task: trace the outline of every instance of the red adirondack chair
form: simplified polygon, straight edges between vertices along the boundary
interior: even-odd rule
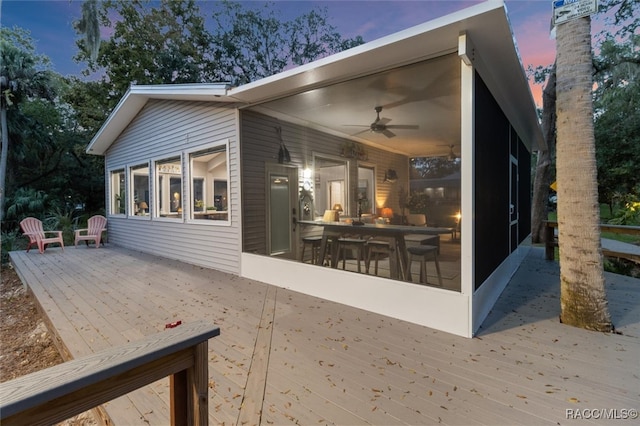
[[[85,241],[88,246],[88,241],[94,240],[97,248],[99,247],[101,242],[102,232],[106,230],[106,226],[107,220],[105,216],[99,215],[95,215],[88,219],[88,228],[83,229],[79,229],[75,231],[75,236],[74,243],[76,247],[79,241]]]
[[[36,245],[40,253],[43,253],[47,245],[51,243],[59,243],[62,249],[64,250],[64,244],[62,235],[62,231],[44,231],[42,223],[39,219],[31,217],[27,217],[20,222],[20,226],[25,236],[29,237],[29,244],[27,248],[27,252],[29,251],[32,245]],[[53,236],[47,236],[49,235],[55,235]]]

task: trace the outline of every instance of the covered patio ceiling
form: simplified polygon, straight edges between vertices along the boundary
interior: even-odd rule
[[[380,146],[385,149],[411,156],[434,156],[447,155],[452,144],[455,152],[459,153],[460,135],[460,60],[457,54],[451,53],[443,56],[379,73],[325,86],[262,104],[254,109],[277,118],[357,141],[367,145]],[[376,107],[382,107],[379,122],[388,127],[373,132],[370,127],[377,117]]]

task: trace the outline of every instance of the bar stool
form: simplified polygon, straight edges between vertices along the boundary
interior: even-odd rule
[[[433,260],[435,263],[440,288],[443,286],[442,281],[437,252],[439,247],[427,245],[421,245],[419,246],[413,246],[406,248],[409,255],[407,273],[407,277],[408,281],[412,282],[411,273],[411,267],[414,255],[420,260],[420,282],[428,285],[427,276],[426,264],[427,260]]]
[[[370,264],[372,256],[373,256],[375,264],[375,275],[378,276],[378,265],[379,259],[381,255],[386,255],[391,256],[393,251],[389,242],[385,241],[375,240],[368,240],[366,246],[367,252],[367,256],[365,264],[365,270],[368,275],[370,268]]]
[[[366,240],[362,239],[350,238],[338,238],[337,242],[338,244],[338,261],[342,258],[342,264],[343,270],[345,270],[346,258],[345,250],[350,249],[356,250],[357,254],[357,269],[360,274],[361,270],[361,266],[360,262],[363,258],[363,250],[365,246]]]
[[[310,245],[311,253],[311,263],[316,264],[318,258],[319,250],[321,245],[322,237],[318,236],[311,236],[309,237],[303,237],[302,239],[303,243],[303,247],[301,257],[301,262],[305,262],[305,250],[308,244]]]

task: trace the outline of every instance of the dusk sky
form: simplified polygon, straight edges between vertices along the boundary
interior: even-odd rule
[[[388,1],[281,1],[274,1],[282,19],[291,19],[316,7],[327,7],[330,21],[344,38],[361,35],[367,42],[476,4],[480,1],[445,0]],[[77,51],[74,41],[78,38],[71,24],[80,17],[82,0],[0,0],[1,8],[0,23],[4,26],[10,27],[17,26],[29,30],[36,43],[36,51],[47,56],[53,61],[53,69],[60,74],[80,76],[80,71],[85,67],[84,63],[77,64],[72,59]],[[506,0],[507,8],[524,67],[552,64],[555,56],[555,41],[550,39],[551,0]],[[200,8],[209,16],[213,1],[199,1]],[[536,103],[540,106],[540,87],[535,85],[532,89]],[[265,2],[244,2],[261,7]]]

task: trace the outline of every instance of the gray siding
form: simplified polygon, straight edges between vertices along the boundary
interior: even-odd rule
[[[107,179],[111,170],[135,165],[177,155],[213,143],[228,140],[229,144],[229,224],[191,223],[186,219],[169,221],[150,217],[126,217],[115,215],[108,218],[109,241],[118,245],[207,267],[238,274],[240,270],[239,258],[241,229],[240,180],[240,161],[237,130],[237,110],[234,104],[150,100],[137,116],[108,150],[105,160]],[[183,194],[187,194],[186,179],[183,179]],[[151,181],[151,194],[155,192],[153,176]],[[107,184],[107,206],[111,195]],[[188,159],[183,155],[183,170]]]
[[[275,127],[280,125],[284,142],[291,155],[291,165],[298,167],[300,174],[305,167],[313,167],[313,153],[339,157],[345,139],[301,126],[281,121],[271,117],[244,109],[241,113],[243,201],[243,251],[252,253],[265,254],[267,241],[265,216],[266,200],[265,163],[277,163],[279,142]],[[377,199],[386,201],[382,207],[391,207],[398,216],[401,212],[399,204],[399,191],[401,187],[408,191],[408,160],[406,156],[366,146],[367,159],[364,164],[374,164],[376,168],[376,185]],[[351,211],[344,214],[356,216],[355,198],[357,191],[357,180],[358,159],[349,159],[349,192],[352,202]],[[398,180],[394,183],[384,182],[385,172],[390,167],[398,172]],[[314,232],[304,226],[301,232]]]

